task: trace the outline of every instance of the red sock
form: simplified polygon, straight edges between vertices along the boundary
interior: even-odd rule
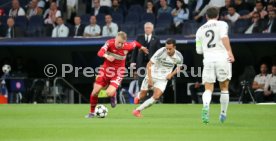
[[[98,96],[93,96],[91,93],[90,98],[90,112],[93,113],[94,113],[96,105],[97,105],[98,101]]]

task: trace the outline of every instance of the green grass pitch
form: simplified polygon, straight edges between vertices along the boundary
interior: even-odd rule
[[[223,124],[219,123],[218,117],[220,105],[211,104],[210,122],[207,126],[201,123],[201,105],[157,104],[148,109],[143,112],[144,118],[138,119],[130,115],[136,105],[118,105],[114,110],[107,104],[109,111],[107,118],[103,119],[96,118],[94,119],[85,119],[84,117],[88,112],[89,104],[75,105],[53,104],[43,104],[31,105],[20,104],[16,105],[0,105],[0,141],[202,141],[200,140],[209,141],[274,141],[276,138],[276,105],[247,105],[229,104],[228,120]]]

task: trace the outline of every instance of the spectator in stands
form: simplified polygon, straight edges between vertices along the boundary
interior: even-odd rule
[[[50,31],[52,31],[56,21],[57,17],[61,17],[61,12],[62,11],[58,10],[57,4],[54,2],[52,2],[50,8],[46,10],[44,16],[43,16],[45,20],[44,19],[45,27],[46,35],[49,36],[51,36],[52,32]]]
[[[91,16],[90,19],[90,25],[86,26],[84,32],[83,36],[86,37],[93,37],[100,36],[101,30],[100,26],[98,25],[97,24],[96,16]]]
[[[210,0],[208,4],[200,11],[198,15],[194,17],[194,20],[198,20],[203,16],[204,16],[208,8],[209,9],[211,7],[215,7],[220,8],[224,6],[225,6],[225,1],[223,0]]]
[[[242,0],[234,0],[234,5],[237,12],[239,13],[239,12],[244,10],[251,11],[251,9],[249,5],[247,4]]]
[[[276,33],[276,20],[275,22],[276,14],[274,10],[273,11],[269,11],[268,16],[269,18],[264,31],[262,32],[265,33]]]
[[[273,4],[272,3],[268,3],[267,7],[266,8],[267,12],[270,13],[268,12],[272,11],[276,10]]]
[[[57,26],[53,29],[52,33],[52,37],[55,38],[64,37],[68,37],[69,33],[69,29],[68,27],[64,25],[64,21],[63,21],[62,17],[58,17],[56,20]]]
[[[25,16],[25,12],[23,8],[21,7],[20,6],[20,2],[17,0],[12,0],[12,7],[9,12],[9,16],[11,17],[24,16]]]
[[[142,68],[146,68],[146,66],[148,62],[153,55],[160,47],[160,38],[153,34],[154,32],[154,25],[150,22],[148,22],[144,24],[144,34],[140,35],[137,36],[136,40],[149,50],[149,54],[145,54],[139,51],[139,49],[135,48],[132,53],[131,60],[131,67],[136,67],[136,69]],[[141,86],[143,80],[144,79],[145,71],[145,70],[143,69],[138,72],[140,73],[138,77],[139,82],[139,86]]]
[[[265,27],[264,21],[260,18],[260,16],[261,18],[260,13],[256,12],[254,12],[252,16],[252,24],[249,26],[245,32],[245,34],[260,33],[262,33]]]
[[[269,76],[268,81],[266,81],[264,88],[264,95],[262,96],[266,97],[270,97],[273,98],[273,101],[276,102],[276,65],[273,65],[272,68],[271,72],[273,73]]]
[[[110,14],[110,8],[108,7],[102,7],[100,4],[100,0],[94,0],[93,4],[94,2],[94,8],[92,8],[90,14],[93,15],[97,16],[100,12],[100,14],[106,14],[104,15],[109,14]]]
[[[118,32],[118,26],[117,24],[112,22],[112,18],[111,15],[106,15],[105,18],[106,25],[103,27],[102,36],[116,36]]]
[[[71,23],[73,22],[74,18],[76,15],[78,8],[78,1],[76,0],[66,0],[66,12],[67,16],[66,14],[67,20],[70,24]]]
[[[5,35],[6,38],[12,38],[23,37],[23,31],[18,27],[13,26],[15,25],[15,22],[13,18],[11,16],[9,19],[8,17],[7,24],[8,27],[6,28]]]
[[[118,13],[122,15],[124,15],[125,12],[123,8],[120,4],[118,0],[113,0],[112,2],[111,13],[113,14],[114,13]]]
[[[257,0],[255,7],[253,11],[247,15],[241,16],[240,19],[250,19],[256,11],[257,12],[260,14],[260,18],[263,19],[267,16],[267,12],[265,10],[262,2],[258,1]]]
[[[140,89],[138,81],[138,76],[136,71],[134,72],[133,73],[133,80],[130,82],[128,92],[130,94],[130,98],[129,99],[130,103],[133,103],[134,102],[134,98],[137,97],[140,90]]]
[[[148,0],[146,6],[146,13],[150,13],[156,15],[156,13],[153,1],[152,0]]]
[[[183,0],[177,0],[176,3],[176,8],[172,10],[171,15],[172,13],[173,19],[173,23],[174,21],[173,27],[174,33],[177,34],[181,34],[182,29],[183,25],[183,21],[186,20],[188,20],[189,16],[189,11],[186,4],[185,4]]]
[[[219,11],[220,15],[220,16],[224,16],[228,13],[228,9],[231,5],[231,0],[225,0],[225,6],[220,8],[220,13]]]
[[[38,6],[38,0],[33,0],[29,3],[27,13],[27,17],[29,18],[36,15],[42,15],[43,13],[43,9],[39,7]]]
[[[162,6],[158,9],[157,16],[158,17],[161,15],[159,14],[165,13],[169,13],[170,14],[172,10],[172,9],[169,5],[168,7],[167,0],[160,0],[160,6]]]
[[[261,103],[259,102],[263,102],[264,90],[265,83],[268,81],[269,75],[267,73],[267,65],[265,64],[261,64],[260,69],[260,74],[256,75],[253,82],[252,87],[255,91],[254,94],[256,102]]]
[[[74,25],[70,30],[69,36],[72,37],[76,37],[83,36],[85,26],[82,24],[81,25],[81,20],[80,16],[75,16],[74,19]]]
[[[229,6],[228,9],[228,14],[224,16],[225,17],[221,19],[228,21],[229,21],[233,24],[238,20],[240,16],[236,11],[235,7],[233,6]]]

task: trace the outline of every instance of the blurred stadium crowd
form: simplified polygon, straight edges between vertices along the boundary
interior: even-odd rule
[[[152,22],[155,26],[155,35],[171,35],[180,34],[188,36],[193,36],[200,25],[202,25],[206,20],[204,16],[205,12],[208,7],[215,6],[220,8],[220,19],[229,22],[229,34],[271,33],[276,32],[275,13],[276,0],[264,0],[260,1],[252,0],[0,0],[0,36],[8,38],[25,37],[78,37],[83,36],[87,37],[104,36],[115,36],[117,32],[121,30],[127,32],[129,36],[134,36],[145,33],[143,27],[145,22]]]

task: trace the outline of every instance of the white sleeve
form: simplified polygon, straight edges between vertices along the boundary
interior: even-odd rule
[[[97,25],[96,27],[98,28],[96,30],[99,35],[101,33],[101,29],[100,26]]]
[[[201,28],[199,28],[196,34],[196,50],[197,54],[203,54],[203,50],[201,37],[200,34],[201,36],[200,29]]]
[[[150,61],[154,63],[155,63],[159,60],[160,56],[167,50],[163,47],[161,48],[155,52],[153,56],[151,57]]]
[[[68,37],[69,33],[69,29],[66,25],[64,28],[64,37]]]
[[[103,27],[102,36],[107,36],[107,30],[106,32],[107,28],[106,26]]]
[[[112,27],[112,31],[111,35],[113,36],[117,36],[118,32],[118,27],[116,23],[114,23]]]
[[[18,16],[25,16],[25,12],[23,8],[20,8],[18,12]]]
[[[54,28],[52,32],[52,36],[53,38],[57,37],[56,32],[57,28]]]
[[[61,17],[61,12],[59,10],[57,11],[55,16],[57,17]]]
[[[183,65],[184,60],[182,54],[179,52],[177,52],[177,54],[179,58],[179,59],[176,63],[177,67],[182,67]]]
[[[88,30],[89,26],[86,26],[84,30],[84,34],[89,34],[89,28]]]
[[[264,90],[267,91],[268,91],[269,85],[270,85],[270,81],[272,77],[270,76],[265,83]]]
[[[221,38],[228,37],[228,24],[225,22],[221,21],[220,28],[220,32],[219,33]]]

